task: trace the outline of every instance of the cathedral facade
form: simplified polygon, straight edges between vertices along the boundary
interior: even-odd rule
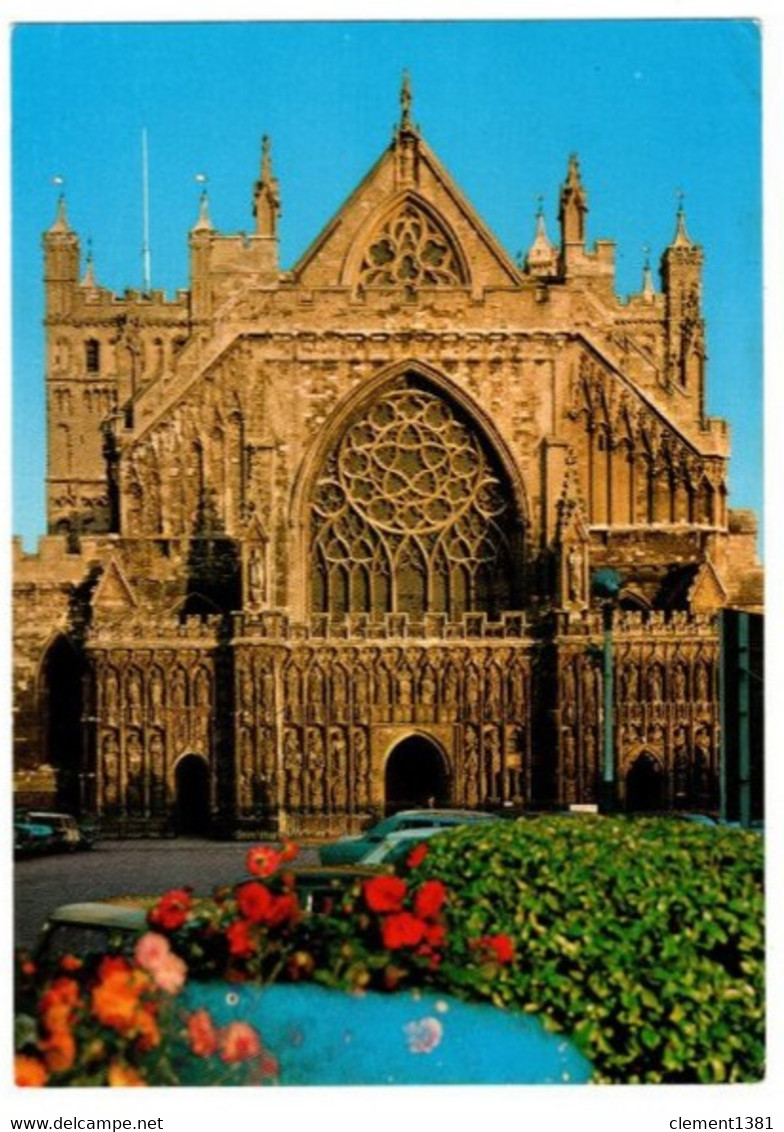
[[[661,259],[661,290],[646,265],[640,292],[622,300],[615,292],[613,243],[585,244],[587,192],[573,156],[560,191],[559,240],[551,243],[541,214],[525,261],[509,258],[413,125],[406,85],[392,144],[292,269],[278,265],[279,190],[266,138],[252,198],[254,233],[223,235],[212,226],[206,194],[190,238],[190,286],[171,300],[159,292],[114,294],[99,285],[91,258],[82,274],[80,244],[61,201],[55,222],[43,236],[48,440],[47,533],[35,554],[15,553],[15,786],[19,800],[58,801],[124,834],[204,830],[251,836],[262,831],[317,835],[359,829],[370,815],[411,803],[535,807],[597,801],[606,731],[601,653],[607,616],[591,585],[598,569],[614,568],[622,584],[613,613],[612,773],[617,805],[628,808],[717,807],[720,739],[718,612],[725,607],[760,610],[761,590],[754,516],[727,508],[728,428],[705,414],[705,353],[701,295],[702,250],[689,236],[682,208]]]

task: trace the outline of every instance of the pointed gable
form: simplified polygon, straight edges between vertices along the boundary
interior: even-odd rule
[[[449,287],[475,289],[475,280],[481,279],[483,287],[518,285],[521,279],[517,268],[413,127],[401,125],[387,150],[292,270],[296,280],[306,288],[345,286],[357,291],[373,287],[394,288]]]
[[[710,612],[724,607],[727,603],[727,592],[719,577],[717,572],[710,559],[706,558],[699,568],[688,594],[689,606],[693,612]]]
[[[95,591],[92,604],[95,608],[109,611],[134,610],[137,604],[132,588],[116,558],[112,558],[106,568]]]

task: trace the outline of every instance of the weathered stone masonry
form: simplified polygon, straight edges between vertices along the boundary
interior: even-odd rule
[[[429,799],[469,806],[595,802],[602,750],[601,619],[590,594],[593,570],[612,565],[624,578],[615,627],[615,758],[620,803],[632,807],[716,807],[719,736],[717,611],[762,608],[754,517],[727,507],[727,424],[705,416],[705,351],[701,299],[702,250],[690,239],[682,210],[662,259],[660,292],[646,263],[641,292],[621,300],[614,292],[614,245],[605,239],[585,245],[587,194],[574,156],[559,194],[559,245],[550,242],[541,213],[525,263],[511,261],[411,124],[408,95],[391,145],[292,270],[277,264],[278,187],[266,138],[253,195],[254,233],[224,236],[212,226],[206,195],[190,235],[190,285],[172,300],[158,292],[115,295],[100,286],[91,256],[81,276],[79,243],[62,202],[45,240],[48,533],[36,554],[15,554],[15,783],[19,800],[46,799],[99,815],[106,828],[128,833],[209,829],[249,836],[262,829],[317,834],[358,828],[372,812]]]

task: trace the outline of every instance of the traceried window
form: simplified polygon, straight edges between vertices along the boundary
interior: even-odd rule
[[[359,271],[360,286],[375,287],[461,286],[465,284],[464,274],[452,243],[445,233],[426,212],[409,201],[383,226],[371,243],[362,260]]]
[[[98,373],[100,370],[100,342],[96,339],[91,338],[85,341],[85,364],[87,372],[92,373]]]
[[[408,613],[443,612],[455,618],[468,611],[483,611],[493,616],[510,607],[515,513],[509,485],[483,441],[463,417],[440,396],[409,381],[385,392],[344,434],[328,456],[312,495],[311,558],[311,606],[314,612]]]

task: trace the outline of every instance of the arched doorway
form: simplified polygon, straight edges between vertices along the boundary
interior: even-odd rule
[[[178,835],[207,835],[210,830],[209,777],[207,760],[196,754],[188,754],[181,758],[175,768],[176,816],[176,830]]]
[[[65,636],[58,636],[45,654],[42,671],[42,689],[45,707],[45,743],[46,761],[55,769],[57,777],[57,790],[56,805],[67,812],[78,813],[80,808],[79,779],[82,756],[82,691],[83,663],[81,655]]]
[[[659,761],[650,752],[642,752],[635,760],[627,772],[625,783],[626,809],[635,812],[660,810],[663,806],[663,775]]]
[[[393,749],[388,758],[385,773],[385,800],[387,813],[403,809],[424,807],[429,804],[442,805],[448,801],[448,784],[447,769],[444,757],[436,744],[423,735],[413,735],[403,740]]]

